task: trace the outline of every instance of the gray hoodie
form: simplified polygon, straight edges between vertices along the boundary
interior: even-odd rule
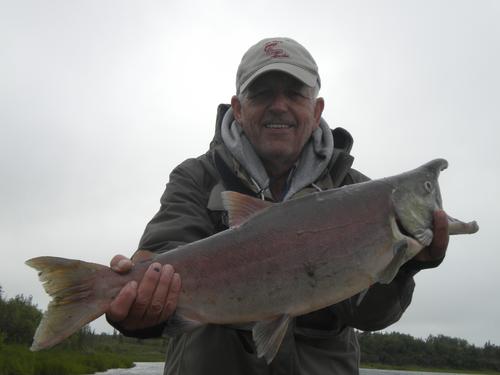
[[[286,200],[305,187],[310,185],[317,180],[327,167],[333,155],[334,143],[333,137],[330,129],[325,120],[321,118],[320,125],[313,133],[311,137],[304,147],[300,157],[296,164],[289,179],[288,189],[282,200]],[[232,109],[228,109],[222,121],[221,134],[224,143],[232,155],[246,170],[260,191],[264,192],[266,196],[270,197],[270,193],[269,188],[270,180],[260,158],[256,153],[241,127],[234,118]]]

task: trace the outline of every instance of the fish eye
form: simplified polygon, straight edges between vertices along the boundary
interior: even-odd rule
[[[433,188],[433,186],[431,182],[429,181],[425,181],[424,186],[425,190],[430,193],[432,192]]]

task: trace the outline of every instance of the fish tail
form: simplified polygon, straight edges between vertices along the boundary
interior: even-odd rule
[[[112,298],[97,290],[96,276],[109,271],[108,267],[102,265],[75,260],[55,257],[38,257],[26,261],[26,264],[38,270],[40,280],[43,284],[45,290],[52,298],[35,333],[31,350],[36,351],[51,347],[77,331],[86,324],[100,316],[107,310]]]

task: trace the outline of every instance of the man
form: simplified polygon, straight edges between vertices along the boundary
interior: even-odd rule
[[[173,170],[161,201],[161,209],[147,226],[138,249],[160,252],[212,235],[227,228],[227,220],[220,198],[220,191],[232,190],[273,201],[293,199],[313,192],[364,181],[366,177],[351,168],[353,157],[349,155],[353,140],[348,132],[340,128],[331,130],[321,116],[325,101],[317,96],[321,84],[317,66],[309,52],[295,41],[287,38],[263,39],[250,48],[243,57],[237,72],[236,95],[231,98],[231,106],[219,105],[214,138],[207,153],[195,159],[188,159]],[[270,365],[257,358],[250,330],[217,325],[208,325],[171,339],[167,352],[165,374],[357,374],[359,365],[359,348],[354,329],[375,330],[384,328],[398,320],[410,302],[414,286],[412,277],[418,270],[438,266],[445,254],[448,240],[446,215],[439,210],[435,215],[434,242],[401,268],[395,279],[389,284],[372,286],[358,305],[356,296],[324,309],[297,318],[290,326],[277,355]],[[156,337],[161,335],[167,321],[174,311],[182,276],[176,274],[170,265],[162,265],[152,264],[139,285],[133,282],[122,289],[107,314],[108,320],[125,334],[137,337]],[[133,263],[123,256],[117,256],[110,262],[117,271],[126,272]],[[131,261],[138,261],[144,253],[137,251]]]

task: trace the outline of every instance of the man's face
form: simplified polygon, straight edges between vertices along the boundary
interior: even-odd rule
[[[241,100],[234,96],[231,102],[235,117],[249,140],[258,154],[264,162],[293,164],[299,157],[303,147],[313,132],[319,125],[321,115],[324,105],[323,98],[314,99],[312,89],[290,75],[280,72],[269,72],[256,79],[248,88],[246,93]]]

